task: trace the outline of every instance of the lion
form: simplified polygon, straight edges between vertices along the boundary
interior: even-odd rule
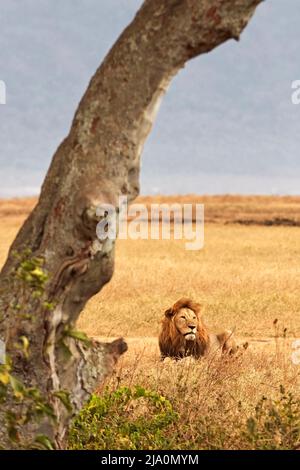
[[[167,357],[176,359],[180,359],[187,356],[191,356],[197,359],[203,356],[207,356],[211,352],[218,352],[221,354],[232,354],[236,352],[237,348],[232,331],[226,330],[218,334],[211,333],[202,321],[200,314],[201,305],[187,298],[181,298],[170,308],[165,311],[161,329],[159,336],[159,346],[162,360]]]

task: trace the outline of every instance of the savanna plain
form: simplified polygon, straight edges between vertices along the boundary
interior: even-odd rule
[[[300,449],[300,353],[298,364],[291,358],[297,356],[293,347],[295,340],[300,337],[300,197],[189,196],[141,197],[138,201],[148,205],[154,202],[205,203],[205,247],[198,251],[186,251],[185,240],[117,240],[115,272],[111,281],[87,305],[76,326],[90,336],[107,340],[121,336],[127,340],[129,349],[121,358],[114,373],[98,390],[74,422],[70,435],[69,444],[70,449]],[[182,296],[190,297],[202,305],[202,314],[206,324],[213,330],[231,328],[241,346],[236,356],[226,358],[212,357],[198,361],[189,358],[179,361],[160,361],[157,337],[164,311]],[[4,262],[9,247],[21,224],[37,200],[31,199],[0,200],[1,227],[0,232],[0,264]]]

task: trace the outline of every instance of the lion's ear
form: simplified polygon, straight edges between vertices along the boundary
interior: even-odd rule
[[[174,313],[173,309],[171,308],[170,308],[165,311],[165,315],[168,319],[169,318],[173,317]]]
[[[202,308],[201,304],[197,303],[194,303],[193,306],[194,313],[199,316],[200,316]]]

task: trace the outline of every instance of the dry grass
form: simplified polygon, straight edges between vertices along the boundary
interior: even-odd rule
[[[184,196],[163,196],[139,197],[136,201],[148,205],[152,203],[158,203],[203,204],[205,205],[205,216],[206,222],[219,223],[238,223],[250,225],[256,224],[263,225],[300,225],[300,197],[294,196],[246,196],[234,195],[212,196],[203,196],[191,194]]]
[[[89,302],[79,321],[79,326],[92,336],[133,336],[150,337],[157,336],[161,314],[178,298],[184,295],[194,298],[202,303],[204,316],[209,325],[236,328],[236,335],[246,337],[273,337],[272,322],[277,317],[281,326],[287,328],[287,337],[300,337],[300,310],[299,283],[300,229],[296,227],[282,227],[248,226],[232,224],[217,224],[207,223],[205,229],[205,248],[200,251],[185,251],[184,241],[122,240],[117,241],[115,274],[111,282]],[[206,196],[156,197],[155,202],[178,202],[204,201],[209,207],[218,206],[218,212],[228,215],[228,206],[232,211],[237,205],[250,208],[257,216],[268,211],[271,218],[278,213],[278,207],[284,208],[283,218],[291,217],[295,206],[299,206],[300,198],[294,197],[274,198],[270,197]],[[0,235],[0,263],[4,262],[8,248],[26,215],[35,202],[35,198],[22,200],[0,201],[0,212],[2,216]],[[150,202],[153,198],[140,198],[141,202]]]
[[[253,410],[253,405],[264,395],[268,397],[277,397],[280,385],[284,385],[289,390],[299,397],[300,370],[290,362],[289,343],[284,346],[282,341],[279,354],[271,347],[266,349],[262,347],[254,348],[254,344],[245,351],[240,351],[235,358],[223,359],[215,357],[202,361],[196,361],[190,358],[179,361],[174,361],[170,359],[160,362],[156,353],[152,357],[143,351],[136,351],[135,358],[133,354],[130,363],[125,356],[121,360],[113,377],[109,379],[106,384],[115,389],[119,384],[131,386],[137,383],[162,394],[168,397],[181,397],[183,410],[188,413],[190,409],[205,415],[209,406],[215,403],[217,397],[222,396],[227,407],[229,403],[238,410],[238,403],[241,402],[247,415]]]
[[[128,338],[129,350],[120,361],[115,374],[109,379],[108,386],[113,389],[120,385],[132,385],[139,384],[172,398],[188,426],[189,432],[193,432],[193,421],[198,413],[211,418],[218,424],[229,418],[232,436],[237,432],[235,422],[241,422],[254,411],[254,406],[262,396],[277,397],[280,384],[299,397],[300,367],[293,365],[290,358],[292,340],[300,335],[300,264],[300,227],[230,224],[238,219],[273,220],[277,218],[298,220],[300,198],[245,198],[227,197],[201,198],[197,202],[207,201],[206,213],[212,221],[221,223],[207,223],[205,229],[205,248],[200,251],[185,251],[183,241],[119,240],[117,244],[115,273],[111,282],[89,302],[79,320],[78,327],[90,335],[104,338],[122,336]],[[162,314],[175,300],[184,295],[192,297],[202,304],[204,317],[211,327],[233,327],[237,337],[250,342],[249,349],[231,361],[208,360],[197,362],[187,360],[176,362],[170,361],[160,362],[156,339]],[[29,201],[22,213],[18,204],[0,203],[0,214],[3,207],[0,237],[0,263],[4,261],[10,243],[33,201]],[[239,446],[237,437],[223,447]],[[175,199],[179,202],[191,202],[190,197]],[[275,317],[278,321],[275,332],[273,324]],[[167,202],[161,198],[155,202]],[[149,198],[143,199],[149,204]]]
[[[143,443],[143,429],[130,435],[130,425],[134,430],[137,423],[146,423],[152,418],[150,406],[143,400],[130,400],[126,409],[118,410],[120,421],[112,437],[102,426],[110,427],[110,422],[114,423],[113,410],[100,422],[96,423],[96,432],[91,440],[88,423],[84,433],[79,427],[79,447],[96,449],[104,445],[108,448],[123,448],[153,449],[160,448],[183,449],[293,449],[300,448],[299,428],[300,418],[299,397],[300,369],[291,363],[289,341],[284,339],[273,340],[265,347],[255,343],[232,358],[221,359],[214,357],[199,361],[188,358],[178,361],[167,359],[163,362],[159,361],[157,347],[154,341],[146,340],[143,345],[136,340],[130,341],[130,352],[121,359],[114,374],[104,385],[106,390],[116,391],[125,386],[133,390],[137,385],[167,398],[179,417],[163,431],[164,441],[154,435]],[[132,444],[132,437],[138,432],[142,433],[136,444]],[[255,431],[249,431],[249,423],[255,419]],[[257,408],[262,405],[262,412],[257,414]],[[289,408],[290,395],[294,404]],[[103,395],[103,386],[97,392]],[[83,429],[88,421],[83,420]],[[101,436],[100,444],[96,440]]]
[[[205,216],[207,222],[220,223],[230,223],[278,225],[300,225],[300,196],[248,196],[232,195],[214,196],[198,195],[192,194],[183,196],[141,196],[137,198],[135,202],[144,204],[148,206],[152,203],[178,203],[183,204],[192,203],[205,204]],[[23,199],[21,198],[16,198],[8,200],[0,200],[0,217],[5,217],[26,216],[35,205],[37,201],[35,197]]]
[[[157,336],[160,318],[164,310],[170,306],[181,296],[189,296],[202,303],[204,316],[209,325],[236,328],[237,335],[267,337],[273,335],[272,322],[276,317],[287,328],[289,336],[300,336],[299,258],[300,252],[300,229],[289,227],[248,227],[237,225],[227,225],[207,224],[205,231],[205,248],[200,251],[185,251],[184,241],[118,240],[117,245],[115,274],[111,282],[96,296],[89,302],[79,322],[79,326],[91,335],[102,336],[122,335],[127,336]]]

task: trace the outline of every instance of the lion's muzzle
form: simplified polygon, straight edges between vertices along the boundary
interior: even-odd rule
[[[191,331],[187,333],[184,335],[186,340],[189,341],[195,341],[196,339],[196,328],[191,328]]]

